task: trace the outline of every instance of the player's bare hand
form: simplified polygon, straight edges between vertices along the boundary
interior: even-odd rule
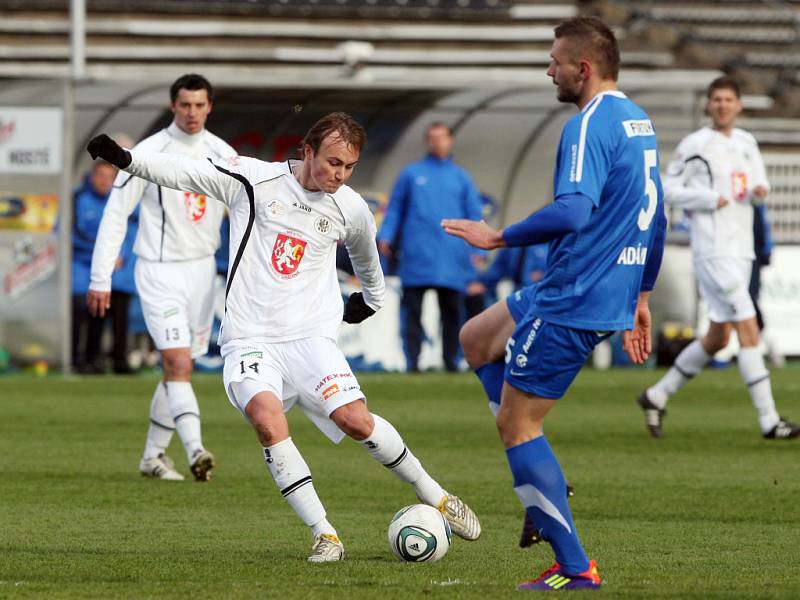
[[[473,281],[468,284],[466,288],[466,292],[467,296],[475,296],[485,294],[487,291],[486,286],[482,282],[478,281]]]
[[[720,209],[726,206],[730,203],[728,199],[722,196],[721,195],[718,199],[716,209]]]
[[[89,313],[94,317],[104,317],[106,313],[110,308],[111,292],[103,292],[92,290],[87,291],[87,304]]]
[[[643,364],[652,352],[652,339],[651,334],[652,324],[648,301],[649,294],[642,293],[637,304],[636,313],[634,319],[634,329],[623,331],[623,349],[634,364]]]
[[[445,232],[449,234],[463,239],[473,246],[488,250],[496,249],[505,245],[501,232],[489,226],[483,221],[475,221],[464,219],[445,219],[441,221],[441,225]]]
[[[753,190],[753,194],[758,200],[763,201],[767,196],[769,192],[766,187],[762,185],[757,185]]]
[[[386,240],[379,240],[378,243],[378,250],[381,255],[386,257],[390,259],[393,255],[390,242]]]

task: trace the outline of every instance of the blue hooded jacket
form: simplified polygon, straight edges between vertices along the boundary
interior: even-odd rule
[[[494,260],[480,276],[480,280],[492,293],[501,279],[507,279],[513,280],[515,291],[523,287],[537,284],[542,278],[546,269],[549,243],[544,243],[531,246],[513,247],[505,247],[498,250]]]
[[[378,237],[378,241],[387,241],[396,245],[399,235],[399,249],[398,274],[404,287],[443,287],[463,292],[469,282],[477,279],[476,269],[471,260],[472,249],[465,241],[445,233],[440,224],[442,219],[461,218],[475,220],[481,219],[482,202],[479,192],[468,173],[449,158],[440,159],[429,154],[422,160],[409,165],[401,171],[394,185]]]
[[[110,194],[100,196],[91,185],[89,174],[73,193],[73,216],[72,239],[73,248],[72,265],[72,295],[85,295],[88,290],[90,279],[92,255],[104,209]],[[132,249],[136,233],[136,223],[138,223],[138,206],[137,211],[132,214],[126,236],[119,254],[123,259],[123,267],[114,273],[112,280],[112,289],[135,294],[135,285],[133,281],[133,270],[135,259]]]

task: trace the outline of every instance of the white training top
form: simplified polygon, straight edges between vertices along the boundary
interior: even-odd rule
[[[138,149],[131,152],[133,159],[126,171],[166,187],[189,190],[219,199],[228,206],[230,222],[230,262],[226,291],[226,312],[218,339],[221,346],[231,340],[247,338],[270,343],[319,336],[335,339],[343,315],[343,304],[335,266],[337,241],[344,240],[356,274],[361,282],[366,303],[376,311],[383,305],[385,285],[377,250],[375,221],[364,199],[346,185],[333,194],[306,191],[292,174],[290,163],[270,163],[247,157],[237,157],[225,161],[193,160],[179,155],[150,153]]]
[[[92,258],[90,290],[109,291],[115,262],[126,233],[128,216],[135,210],[137,203],[141,202],[138,232],[133,251],[140,258],[155,262],[169,262],[191,260],[213,255],[220,244],[220,227],[224,214],[224,206],[216,202],[208,202],[205,196],[190,192],[167,189],[121,172],[118,176],[104,210]],[[236,151],[221,139],[206,130],[191,135],[184,132],[173,122],[170,126],[143,140],[135,146],[136,150],[182,154],[194,158],[228,158],[236,155]]]
[[[678,146],[662,180],[665,194],[665,202],[690,211],[691,217],[690,237],[694,261],[722,257],[754,259],[753,216],[754,187],[761,186],[769,189],[764,163],[756,141],[752,135],[740,129],[733,129],[730,137],[705,126],[684,138]],[[730,204],[720,209],[716,208],[720,195],[728,200]]]

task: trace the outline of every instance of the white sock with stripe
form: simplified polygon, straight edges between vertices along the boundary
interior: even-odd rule
[[[175,428],[175,423],[170,414],[167,394],[162,382],[160,380],[153,395],[150,410],[150,424],[148,430],[145,449],[143,455],[144,460],[156,457],[165,452],[172,438]]]
[[[402,481],[412,484],[419,499],[426,504],[437,507],[447,493],[424,469],[419,461],[406,446],[397,430],[387,421],[381,417],[372,413],[375,425],[373,431],[369,437],[359,442],[374,459],[389,469]]]
[[[771,387],[770,376],[758,347],[742,347],[738,353],[737,361],[741,376],[748,387],[752,402],[758,414],[759,425],[762,433],[767,433],[779,422],[780,418],[776,409]]]
[[[291,437],[263,449],[264,458],[270,474],[284,497],[295,512],[305,524],[311,528],[312,537],[322,533],[337,535],[336,531],[326,519],[326,512],[315,490],[309,468],[294,444]]]
[[[175,423],[176,429],[185,449],[188,460],[191,464],[193,454],[198,450],[203,449],[199,408],[196,397],[190,382],[178,381],[168,381],[164,383],[169,404],[169,411]]]
[[[655,385],[647,389],[647,396],[651,402],[659,408],[664,408],[670,396],[678,391],[706,365],[710,358],[699,339],[693,341],[679,353],[670,369]]]

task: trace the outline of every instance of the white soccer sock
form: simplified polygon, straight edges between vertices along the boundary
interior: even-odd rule
[[[763,341],[767,351],[768,356],[773,368],[782,369],[785,365],[785,358],[782,352],[779,344],[771,328],[765,327],[760,334],[761,340]]]
[[[447,493],[424,469],[419,461],[406,446],[397,430],[387,421],[381,417],[372,413],[375,425],[369,437],[359,442],[368,452],[375,459],[389,469],[402,481],[412,484],[419,499],[423,502],[432,506],[438,506],[443,498]]]
[[[165,389],[161,381],[159,382],[154,393],[151,403],[150,412],[150,423],[147,436],[146,444],[143,456],[145,460],[156,457],[165,452],[170,442],[175,429],[175,423],[170,414],[168,404],[168,400]]]
[[[737,360],[741,375],[748,388],[752,402],[758,414],[759,423],[762,433],[767,433],[777,424],[780,419],[777,411],[772,393],[769,372],[766,368],[762,355],[757,347],[742,347],[739,352]]]
[[[326,512],[315,490],[309,468],[294,444],[291,437],[263,449],[266,464],[273,479],[284,497],[292,508],[305,524],[311,528],[313,537],[321,533],[327,533],[336,535],[336,531],[326,519]]]
[[[679,353],[670,369],[655,385],[647,389],[647,396],[650,401],[659,408],[664,408],[670,396],[679,390],[692,378],[701,371],[710,358],[703,347],[699,339],[692,342]]]
[[[193,453],[198,450],[203,449],[199,408],[191,383],[180,381],[169,381],[164,383],[169,405],[169,411],[175,423],[176,428],[184,446],[189,462],[191,463]]]

